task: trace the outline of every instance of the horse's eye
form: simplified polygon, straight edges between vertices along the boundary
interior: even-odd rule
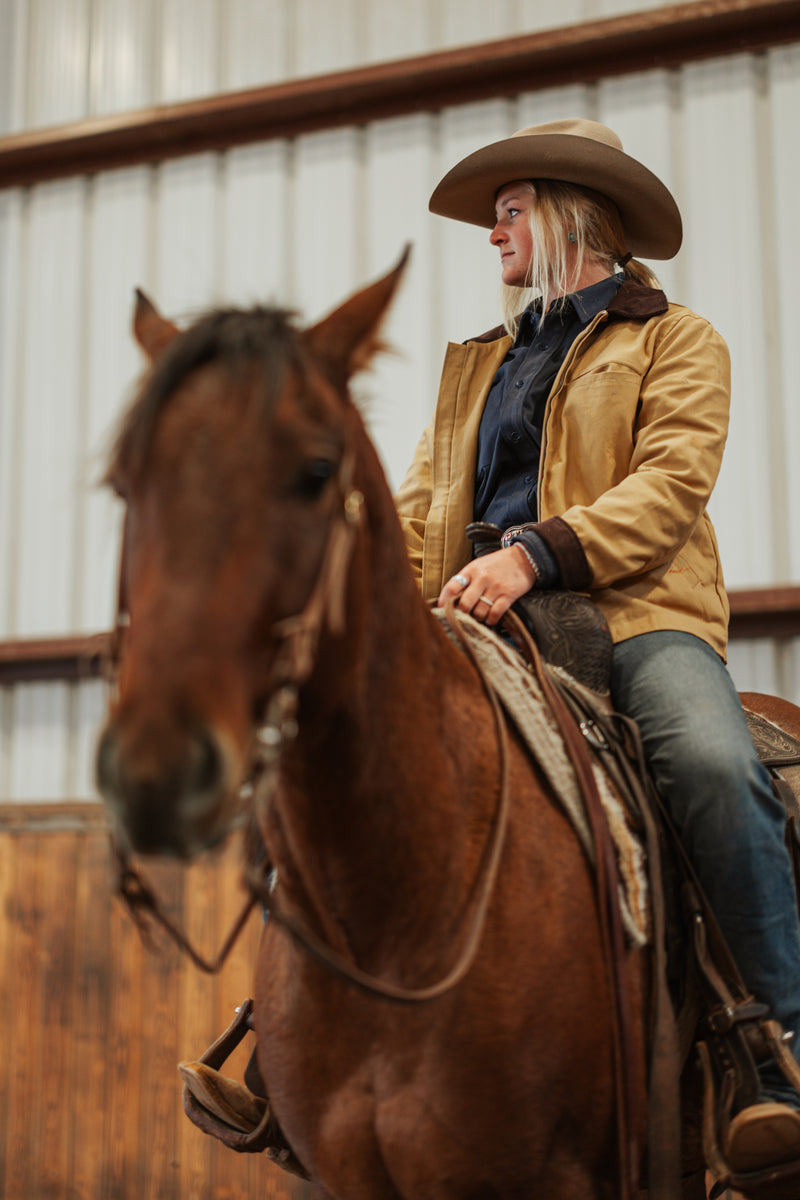
[[[127,501],[128,497],[127,488],[120,472],[111,469],[106,475],[103,481],[107,487],[109,487],[120,500]]]
[[[325,485],[335,472],[335,464],[326,459],[318,458],[307,463],[300,469],[295,480],[294,489],[299,496],[307,500],[314,500],[318,498],[323,490]]]

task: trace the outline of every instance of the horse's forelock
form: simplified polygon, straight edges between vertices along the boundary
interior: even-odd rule
[[[249,310],[217,309],[202,317],[173,340],[147,374],[137,395],[124,417],[112,453],[106,477],[112,485],[121,476],[126,478],[136,474],[141,467],[148,449],[157,418],[170,397],[191,373],[213,362],[221,362],[233,373],[249,365],[262,364],[270,368],[265,374],[265,403],[274,396],[286,365],[300,366],[298,330],[294,323],[294,314],[289,310],[257,306]]]

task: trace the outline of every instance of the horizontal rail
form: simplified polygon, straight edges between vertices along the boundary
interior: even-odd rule
[[[186,155],[279,138],[417,112],[430,111],[487,98],[517,95],[565,84],[583,83],[747,51],[752,52],[800,40],[800,0],[696,0],[681,4],[327,74],[59,126],[27,131],[0,139],[0,189],[143,163],[155,163]]]
[[[14,802],[0,803],[0,834],[19,836],[33,833],[38,834],[90,833],[107,831],[108,825],[106,808],[98,801],[54,802]]]
[[[110,643],[110,633],[101,633],[96,635],[0,641],[0,685],[22,682],[57,681],[72,682],[102,676],[104,659]]]
[[[731,612],[728,635],[733,639],[773,638],[780,639],[800,636],[800,587],[788,585],[780,587],[736,590],[729,592]]]
[[[95,635],[29,640],[0,641],[0,685],[23,682],[52,681],[72,682],[98,677],[102,674],[104,658],[110,642],[110,633],[100,633]],[[729,592],[731,611],[729,631],[731,639],[771,638],[776,639],[800,637],[800,586],[789,585],[780,587],[737,590]]]

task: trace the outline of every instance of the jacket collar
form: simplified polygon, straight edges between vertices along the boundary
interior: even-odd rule
[[[668,301],[663,291],[645,286],[633,280],[625,280],[609,304],[607,309],[610,319],[632,319],[645,320],[666,313],[668,309]]]
[[[607,308],[609,320],[646,320],[666,313],[668,309],[668,301],[663,291],[645,286],[633,280],[625,280],[619,288]],[[480,335],[467,339],[468,342],[487,343],[495,341],[507,335],[504,326],[500,325]]]

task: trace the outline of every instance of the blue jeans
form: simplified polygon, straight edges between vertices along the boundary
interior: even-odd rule
[[[675,823],[747,988],[794,1037],[790,1047],[800,1059],[800,932],[792,867],[784,842],[785,814],[755,751],[738,697],[725,665],[712,648],[695,636],[679,632],[658,631],[632,637],[614,647],[611,692],[615,708],[635,719],[641,729],[645,755],[657,787]],[[800,1106],[800,1098],[774,1066],[762,1070],[764,1097]]]

